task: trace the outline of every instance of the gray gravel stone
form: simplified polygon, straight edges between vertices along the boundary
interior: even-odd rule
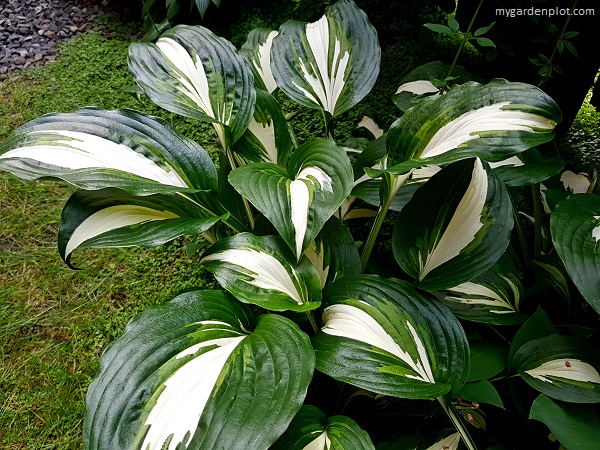
[[[37,64],[42,64],[55,59],[56,45],[71,39],[78,34],[95,29],[94,21],[108,12],[124,13],[118,7],[123,5],[120,1],[104,4],[102,0],[0,0],[0,80],[6,79],[11,72]]]

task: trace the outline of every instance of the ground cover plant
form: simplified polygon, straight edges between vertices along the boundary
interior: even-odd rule
[[[351,448],[525,448],[549,446],[548,431],[568,448],[591,448],[597,441],[598,363],[594,339],[598,299],[598,199],[591,179],[579,195],[561,161],[536,150],[551,140],[561,113],[552,99],[534,86],[502,80],[484,82],[453,80],[452,87],[434,85],[450,68],[434,62],[409,73],[395,95],[398,118],[382,136],[341,142],[335,141],[338,118],[354,107],[373,87],[381,66],[377,34],[364,13],[351,0],[341,0],[314,23],[286,22],[278,30],[254,29],[240,50],[205,28],[180,26],[165,32],[156,43],[135,43],[129,49],[129,68],[148,99],[175,114],[211,124],[221,147],[218,168],[200,143],[183,136],[164,120],[139,111],[86,108],[74,112],[41,116],[18,129],[0,145],[0,167],[24,179],[60,178],[76,188],[63,209],[58,241],[60,256],[72,268],[75,249],[161,245],[185,235],[200,238],[187,249],[200,254],[199,265],[212,272],[222,289],[188,291],[139,315],[103,354],[99,373],[88,390],[84,432],[86,448]],[[300,143],[277,101],[282,96],[323,114],[323,136]],[[374,255],[381,228],[390,210],[396,211],[389,255]],[[346,224],[371,218],[369,231],[357,239]],[[567,321],[560,314],[570,303],[587,313]],[[382,269],[376,260],[388,256],[395,266]],[[517,211],[531,200],[532,210]]]

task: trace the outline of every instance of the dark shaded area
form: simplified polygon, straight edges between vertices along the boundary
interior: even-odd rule
[[[600,49],[597,36],[600,25],[600,10],[596,1],[588,0],[577,1],[569,0],[518,0],[497,0],[484,2],[474,23],[474,29],[496,23],[487,35],[499,46],[498,58],[486,64],[485,69],[489,75],[505,78],[511,81],[520,81],[539,86],[557,102],[563,114],[563,120],[556,130],[559,136],[567,132],[582,105],[600,67]],[[457,19],[465,29],[476,10],[479,2],[462,0],[457,9]],[[540,54],[549,58],[553,55],[553,63],[559,67],[552,72],[550,78],[544,80],[538,72],[541,67],[533,64],[529,58],[541,59]],[[569,40],[575,48],[578,56],[573,55],[565,46],[562,51],[555,49],[557,40],[563,30],[579,32]],[[535,12],[536,7],[544,15],[536,16],[517,14]],[[574,4],[580,15],[567,15],[567,8],[573,10]]]

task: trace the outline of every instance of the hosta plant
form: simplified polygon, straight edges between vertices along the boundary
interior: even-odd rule
[[[376,31],[353,0],[341,0],[314,23],[286,22],[277,30],[254,29],[241,50],[203,27],[177,26],[164,33],[156,42],[131,44],[129,69],[149,99],[170,112],[212,124],[221,147],[218,168],[200,144],[181,135],[161,119],[130,110],[114,111],[86,108],[73,113],[45,115],[19,128],[0,147],[0,168],[26,180],[45,178],[62,179],[78,188],[65,205],[58,235],[59,256],[73,268],[75,251],[86,248],[160,245],[184,235],[204,240],[200,263],[214,275],[222,290],[191,290],[132,319],[122,335],[103,354],[99,372],[88,390],[84,434],[86,449],[371,449],[514,448],[526,429],[525,448],[546,448],[550,432],[570,450],[594,448],[599,434],[600,364],[593,339],[600,305],[600,202],[593,192],[573,194],[561,188],[562,161],[535,149],[550,141],[561,114],[553,100],[535,86],[498,79],[487,82],[465,81],[443,91],[411,89],[425,86],[434,62],[397,90],[413,97],[388,130],[360,151],[336,140],[335,121],[367,96],[379,73],[381,54]],[[299,144],[279,102],[285,97],[324,116],[323,136]],[[585,324],[556,313],[569,305],[592,318]],[[393,217],[388,254],[377,237]]]

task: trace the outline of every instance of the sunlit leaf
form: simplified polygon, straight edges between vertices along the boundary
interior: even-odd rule
[[[425,98],[407,112],[391,126],[387,134],[386,144],[388,148],[388,170],[395,173],[403,173],[413,167],[428,164],[445,164],[461,159],[476,156],[488,161],[499,161],[552,139],[554,127],[562,119],[558,107],[542,90],[530,85],[496,79],[487,84],[471,82],[452,87],[445,95]]]

